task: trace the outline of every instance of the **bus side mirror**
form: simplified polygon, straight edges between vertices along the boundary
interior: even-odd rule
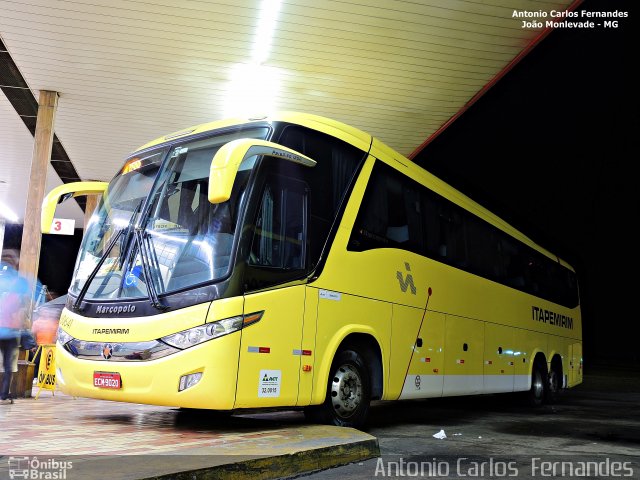
[[[49,233],[50,231],[57,205],[61,203],[69,198],[86,195],[101,194],[105,192],[108,186],[108,182],[101,182],[91,181],[89,182],[74,182],[61,185],[55,188],[48,193],[43,200],[41,216],[41,233]]]
[[[222,146],[213,157],[210,169],[208,192],[209,203],[218,204],[229,200],[238,169],[243,160],[252,156],[259,155],[268,156],[282,159],[308,167],[315,167],[316,161],[296,151],[272,142],[247,138],[234,140]]]

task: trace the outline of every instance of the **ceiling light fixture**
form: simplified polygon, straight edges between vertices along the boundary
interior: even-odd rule
[[[227,86],[225,98],[225,117],[260,118],[272,114],[275,110],[276,99],[280,92],[281,78],[280,70],[270,66],[250,64],[237,64],[232,67],[231,78]]]
[[[262,4],[252,52],[252,62],[256,64],[261,64],[266,61],[269,56],[274,33],[276,29],[277,19],[281,4],[281,0],[263,0]]]
[[[276,110],[276,99],[279,95],[282,75],[280,69],[270,66],[264,65],[269,56],[272,42],[277,23],[277,18],[280,10],[281,0],[263,0],[262,3],[250,61],[233,65],[230,74],[230,80],[226,88],[224,112],[224,117],[264,117]]]

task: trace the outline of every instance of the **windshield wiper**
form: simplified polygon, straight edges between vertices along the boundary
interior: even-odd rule
[[[90,285],[96,276],[101,267],[115,245],[121,236],[125,229],[124,228],[117,231],[112,238],[106,248],[96,265],[87,278],[72,307],[76,311],[78,311],[81,303],[88,290]]]
[[[123,238],[123,241],[120,249],[120,253],[119,266],[121,270],[123,268],[127,258],[126,252],[128,252],[132,236],[132,231],[135,227],[134,226],[136,217],[140,212],[144,199],[143,197],[134,210],[130,218],[129,222],[127,226],[124,230],[126,232]]]
[[[152,257],[154,259],[153,268],[155,268],[157,263],[157,258],[151,256],[149,245],[144,241],[148,239],[143,232],[141,228],[134,228],[134,240],[138,247],[138,249],[146,282],[147,291],[150,302],[152,306],[160,310],[165,310],[169,308],[160,301],[156,288],[155,281],[156,275],[152,275]]]
[[[154,248],[150,239],[150,235],[145,231],[143,237],[146,241],[146,245],[150,258],[151,262],[151,266],[154,270],[154,272],[159,273],[160,271],[160,266],[156,252]],[[156,275],[161,291],[165,291],[165,287],[163,281],[161,273],[160,275]]]
[[[169,307],[165,305],[159,300],[154,280],[155,276],[151,271],[152,267],[159,271],[159,264],[156,256],[149,244],[149,240],[142,232],[142,228],[134,226],[134,220],[136,216],[140,212],[143,201],[141,201],[134,211],[127,227],[120,229],[114,234],[95,267],[88,276],[72,307],[77,312],[91,284],[108,256],[121,237],[126,232],[119,257],[120,267],[126,262],[124,252],[128,250],[129,245],[132,238],[139,252],[144,275],[147,280],[147,295],[152,306],[161,310],[165,310]],[[160,288],[164,289],[161,278],[157,277],[160,283]]]
[[[161,276],[154,275],[155,272],[159,271],[159,265],[154,251],[149,245],[148,237],[146,235],[146,230],[140,225],[144,223],[145,214],[142,210],[143,199],[138,204],[132,215],[128,226],[124,229],[126,232],[121,250],[120,267],[123,268],[125,264],[129,264],[132,270],[135,263],[135,255],[136,246],[140,256],[141,265],[146,282],[147,296],[152,306],[160,310],[165,310],[169,308],[160,301],[158,295],[156,288],[155,280],[157,277],[161,289],[164,290]],[[132,240],[135,245],[130,251],[129,248]],[[129,251],[129,256],[124,254],[125,251]],[[152,268],[156,269],[152,274]],[[123,283],[119,288],[122,289]]]

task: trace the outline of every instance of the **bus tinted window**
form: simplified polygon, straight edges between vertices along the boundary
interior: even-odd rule
[[[408,183],[402,176],[391,169],[383,170],[376,169],[372,174],[365,198],[356,223],[357,231],[352,234],[350,242],[356,250],[363,250],[388,247],[400,248],[422,254],[424,247],[422,204],[418,186]]]
[[[475,215],[432,191],[382,162],[375,163],[347,248],[352,251],[362,251],[379,248],[399,248],[417,253],[466,271],[571,308],[579,304],[575,274],[555,261],[523,243]]]
[[[332,225],[357,169],[366,153],[334,137],[299,126],[287,126],[277,142],[308,156],[316,161],[317,165],[312,168],[300,167],[302,178],[310,190],[308,210],[309,208],[308,231],[310,268],[314,267],[318,261]]]
[[[267,181],[261,200],[258,217],[255,223],[255,234],[253,239],[249,261],[249,265],[278,268],[288,270],[304,270],[306,235],[306,205],[307,193],[304,185],[291,179],[274,176]]]
[[[427,230],[427,237],[435,236],[435,243],[431,242],[432,248],[435,244],[435,250],[430,250],[428,256],[453,266],[465,269],[468,265],[467,250],[465,230],[465,226],[461,209],[452,203],[446,202],[442,202],[440,198],[433,195],[428,191],[423,191],[424,202],[426,203],[425,214],[427,218],[432,217],[431,224],[435,223],[437,228],[433,235]]]
[[[502,232],[473,214],[466,213],[466,222],[468,238],[469,256],[470,261],[469,268],[473,273],[492,280],[499,281],[505,278],[504,266],[501,256],[501,250],[500,233]]]

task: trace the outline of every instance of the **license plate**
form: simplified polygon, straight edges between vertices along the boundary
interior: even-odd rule
[[[94,386],[98,388],[115,389],[120,389],[122,385],[121,378],[120,374],[115,372],[94,372],[93,377],[93,382]]]

